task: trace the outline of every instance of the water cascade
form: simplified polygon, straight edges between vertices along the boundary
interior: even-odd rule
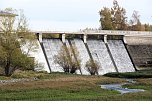
[[[43,43],[44,49],[46,53],[49,63],[50,67],[51,67],[51,71],[54,72],[63,72],[62,67],[61,67],[57,64],[54,62],[54,56],[58,54],[58,52],[62,46],[63,45],[61,40],[59,39],[43,39]]]
[[[79,56],[81,60],[81,70],[83,75],[89,75],[89,72],[86,70],[85,65],[86,63],[90,58],[85,46],[83,41],[80,39],[73,39],[75,40],[71,40],[72,45],[76,47],[79,53]]]
[[[108,45],[109,47],[115,62],[119,72],[134,72],[135,70],[129,56],[125,47],[122,41],[123,40],[108,40]]]
[[[116,72],[115,68],[109,55],[106,47],[104,42],[101,40],[88,40],[87,43],[90,50],[92,56],[94,60],[98,61],[98,62],[100,66],[99,71],[99,75],[101,75],[111,72]]]

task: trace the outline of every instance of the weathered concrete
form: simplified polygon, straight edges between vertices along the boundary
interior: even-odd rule
[[[104,35],[104,43],[107,43],[107,35]]]
[[[39,33],[39,37],[37,38],[39,38],[39,42],[42,43],[42,33]]]
[[[124,42],[129,45],[152,45],[152,36],[125,36],[124,38]]]
[[[65,34],[62,34],[62,42],[65,43]]]
[[[84,33],[83,38],[84,43],[87,43],[87,35],[85,34]]]

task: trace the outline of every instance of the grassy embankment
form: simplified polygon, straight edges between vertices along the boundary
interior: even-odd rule
[[[0,84],[0,97],[1,101],[10,100],[18,100],[27,101],[25,100],[37,101],[41,100],[42,101],[46,100],[53,101],[63,101],[61,100],[70,101],[151,101],[152,97],[152,78],[140,79],[135,79],[139,82],[138,83],[131,85],[126,85],[127,87],[134,88],[142,88],[146,90],[145,92],[136,93],[130,94],[126,94],[122,95],[120,94],[116,91],[105,90],[100,88],[100,84],[115,83],[120,83],[125,82],[125,80],[121,78],[113,78],[101,76],[87,76],[75,75],[60,73],[44,74],[44,73],[25,72],[19,73],[18,73],[14,75],[10,78],[4,78],[2,79],[21,78],[39,78],[39,80],[32,81],[28,82],[23,82]]]

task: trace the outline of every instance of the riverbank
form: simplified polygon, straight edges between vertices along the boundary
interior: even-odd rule
[[[10,100],[8,101],[15,100],[20,100],[25,101],[23,100],[30,101],[46,100],[57,101],[89,101],[119,101],[117,100],[126,101],[151,101],[152,97],[151,98],[152,90],[152,82],[152,78],[140,79],[135,79],[139,82],[131,85],[125,85],[129,88],[134,88],[145,89],[146,91],[144,92],[123,94],[122,96],[118,91],[109,90],[101,89],[100,85],[103,84],[111,84],[126,83],[126,80],[125,80],[121,78],[115,78],[100,76],[90,76],[74,75],[62,73],[54,73],[50,74],[40,73],[36,73],[30,72],[30,74],[26,72],[22,72],[24,73],[15,74],[13,75],[17,78],[14,79],[20,79],[23,77],[27,79],[30,79],[34,77],[38,78],[37,80],[20,82],[21,81],[16,82],[12,82],[4,84],[0,84],[0,99],[5,101],[6,100]]]

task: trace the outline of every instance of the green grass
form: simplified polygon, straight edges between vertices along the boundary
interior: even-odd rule
[[[90,99],[94,100],[92,99],[97,99],[98,97],[105,96],[109,94],[111,95],[111,96],[116,94],[118,93],[114,91],[110,91],[99,89],[101,88],[87,89],[82,89],[80,90],[68,88],[62,88],[58,89],[45,89],[25,90],[19,91],[21,90],[17,91],[3,91],[1,92],[6,94],[0,94],[0,98],[2,99],[13,100],[32,100],[30,101],[37,100],[48,100],[48,99],[52,101],[57,100],[55,101],[68,100],[80,100],[78,101],[83,100]]]
[[[136,79],[137,83],[130,85],[124,85],[126,86],[124,87],[145,89],[147,91],[143,92],[126,94],[122,95],[116,91],[109,90],[105,90],[100,88],[100,84],[122,83],[125,82],[124,79],[120,78],[113,78],[101,76],[87,76],[75,75],[60,73],[50,73],[52,74],[30,72],[24,71],[25,72],[15,73],[13,77],[12,75],[12,80],[14,77],[17,78],[25,77],[28,78],[39,77],[39,80],[35,81],[27,82],[21,82],[4,84],[0,84],[0,100],[3,101],[12,101],[16,100],[23,101],[151,101],[152,97],[152,78]]]
[[[113,77],[126,78],[152,78],[152,71],[136,71],[138,72],[134,72],[122,73],[108,73],[104,75],[108,77]]]

